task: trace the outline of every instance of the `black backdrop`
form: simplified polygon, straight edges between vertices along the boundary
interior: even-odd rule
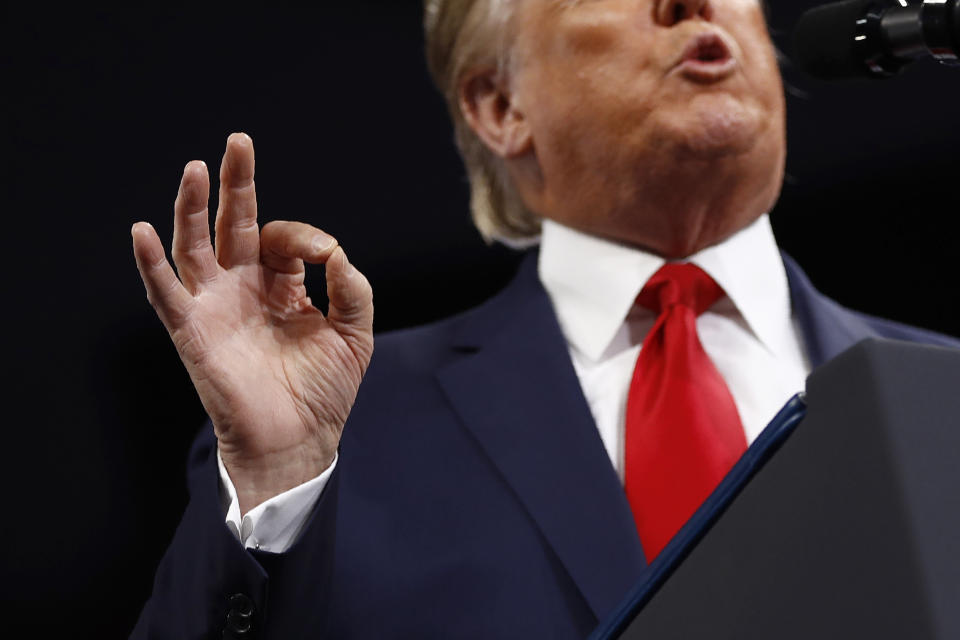
[[[30,630],[28,637],[125,637],[149,592],[152,574],[186,504],[183,456],[204,415],[174,351],[145,298],[130,250],[129,226],[138,218],[152,221],[164,239],[171,237],[173,201],[184,162],[198,157],[217,167],[227,133],[244,129],[256,140],[261,217],[307,220],[334,233],[375,286],[378,331],[420,323],[476,304],[504,284],[518,260],[508,249],[484,246],[468,221],[466,187],[441,99],[432,90],[422,60],[417,0],[353,0],[331,9],[322,2],[310,9],[166,9],[147,13],[2,9],[4,296],[6,359],[0,590],[6,631]],[[789,68],[789,177],[772,219],[781,245],[798,259],[821,289],[851,307],[959,335],[960,302],[951,219],[959,212],[956,195],[960,72],[923,62],[893,81],[830,85],[806,79]],[[774,5],[772,25],[779,44],[806,2]]]

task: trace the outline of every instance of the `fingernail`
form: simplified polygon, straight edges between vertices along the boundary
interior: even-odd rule
[[[315,253],[321,253],[331,248],[335,244],[336,240],[331,236],[321,232],[315,236],[312,242],[312,248]]]
[[[206,169],[207,166],[205,162],[201,160],[194,160],[187,163],[184,167],[183,173],[186,174],[190,168],[194,163],[198,163],[202,168]]]
[[[149,222],[143,221],[138,221],[133,223],[131,227],[131,235],[135,235],[137,226],[142,225],[148,228],[152,228],[152,226]]]

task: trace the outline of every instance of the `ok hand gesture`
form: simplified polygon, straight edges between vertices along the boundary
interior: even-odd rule
[[[214,426],[223,462],[237,490],[242,514],[263,501],[318,475],[332,462],[345,423],[373,351],[372,323],[373,317],[372,289],[364,276],[352,266],[334,238],[307,223],[276,221],[258,228],[252,140],[244,134],[230,135],[220,169],[220,195],[215,227],[216,248],[211,246],[208,218],[209,177],[205,163],[195,161],[186,165],[174,207],[175,223],[172,253],[180,278],[167,261],[163,245],[151,225],[139,221],[132,229],[135,258],[150,301],[169,333]],[[325,264],[329,309],[326,315],[313,305],[304,287],[304,263]]]

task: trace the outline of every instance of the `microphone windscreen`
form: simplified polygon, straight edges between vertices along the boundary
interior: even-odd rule
[[[855,41],[858,20],[865,17],[878,3],[874,0],[847,0],[813,8],[802,15],[794,31],[794,61],[802,70],[816,77],[831,79],[870,75],[864,60],[858,56]]]

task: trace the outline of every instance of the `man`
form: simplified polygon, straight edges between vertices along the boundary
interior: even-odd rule
[[[207,230],[208,173],[201,162],[187,164],[175,207],[174,272],[153,229],[143,222],[133,227],[134,251],[150,299],[171,335],[213,423],[190,452],[191,501],[159,572],[134,637],[352,637],[584,637],[614,608],[645,567],[786,399],[801,388],[808,370],[865,337],[883,336],[960,346],[949,338],[854,314],[815,293],[798,268],[778,253],[766,217],[780,190],[785,156],[783,94],[775,57],[758,0],[432,0],[425,3],[428,52],[435,79],[448,100],[471,181],[473,216],[484,235],[507,241],[542,240],[508,289],[474,311],[430,326],[379,337],[373,359],[371,288],[332,237],[296,221],[256,225],[252,141],[240,133],[230,137],[221,167],[215,251]],[[326,316],[312,306],[303,285],[304,262],[325,264],[330,307]]]

